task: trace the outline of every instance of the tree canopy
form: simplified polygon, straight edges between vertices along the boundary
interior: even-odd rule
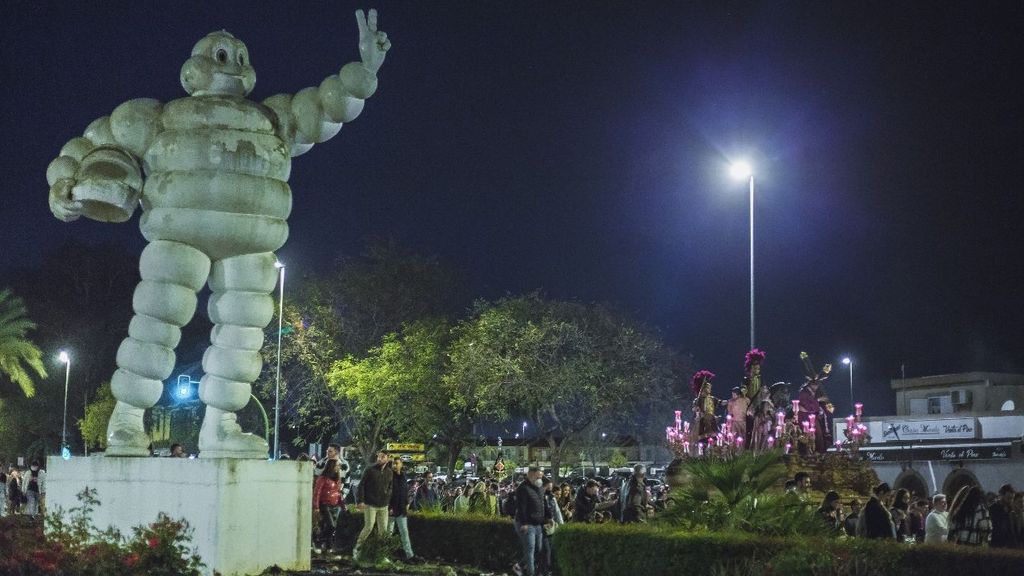
[[[25,396],[30,397],[35,394],[34,378],[46,378],[47,374],[42,359],[42,352],[28,337],[29,332],[37,326],[28,318],[26,309],[22,299],[12,295],[10,290],[0,290],[0,375],[19,387]]]

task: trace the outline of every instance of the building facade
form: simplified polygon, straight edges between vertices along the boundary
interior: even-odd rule
[[[980,372],[965,373],[893,380],[890,385],[896,395],[897,415],[863,418],[872,441],[860,449],[861,456],[871,462],[880,479],[897,489],[906,488],[921,498],[941,491],[951,498],[964,485],[977,485],[987,492],[996,492],[1001,485],[1024,480],[1024,451],[1021,446],[1024,435],[1024,375]],[[845,422],[837,421],[836,438],[842,438]]]

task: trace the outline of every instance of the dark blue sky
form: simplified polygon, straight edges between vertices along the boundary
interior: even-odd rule
[[[1020,103],[1024,56],[1024,6],[1018,2],[707,2],[378,2],[382,26],[393,42],[376,94],[358,120],[293,163],[291,234],[280,255],[297,274],[326,266],[336,254],[358,252],[369,236],[391,236],[465,269],[473,295],[491,297],[543,288],[553,297],[612,301],[662,330],[668,341],[695,354],[700,365],[718,373],[721,394],[739,379],[748,342],[748,208],[745,184],[727,178],[727,159],[748,155],[757,169],[756,230],[758,345],[766,349],[768,380],[801,380],[800,349],[840,367],[832,395],[847,410],[847,375],[836,360],[844,353],[855,357],[855,385],[872,412],[891,412],[895,402],[887,385],[905,363],[907,377],[970,370],[1023,371],[1024,316],[1019,303],[1022,281],[1020,181],[1024,181],[1024,117]],[[68,238],[121,243],[137,255],[143,244],[136,224],[60,223],[47,210],[45,168],[64,142],[129,98],[151,97],[166,101],[183,96],[177,75],[196,39],[223,27],[247,43],[258,76],[253,99],[312,86],[358,56],[354,8],[370,6],[351,2],[83,3],[6,2],[0,22],[0,125],[4,187],[0,202],[2,265],[32,265],[38,254]]]

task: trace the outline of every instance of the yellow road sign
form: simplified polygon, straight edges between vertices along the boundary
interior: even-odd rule
[[[386,443],[386,451],[391,452],[424,452],[425,448],[424,444],[420,443]]]

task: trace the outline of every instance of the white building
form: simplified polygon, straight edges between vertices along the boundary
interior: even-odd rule
[[[891,387],[896,393],[897,415],[863,418],[872,441],[861,449],[861,455],[871,461],[880,479],[897,489],[906,488],[921,498],[941,491],[951,497],[964,485],[977,484],[986,492],[996,492],[1004,483],[1024,484],[1024,451],[1021,446],[1024,435],[1024,375],[977,372],[892,380]],[[844,438],[845,421],[836,418],[836,438]]]

